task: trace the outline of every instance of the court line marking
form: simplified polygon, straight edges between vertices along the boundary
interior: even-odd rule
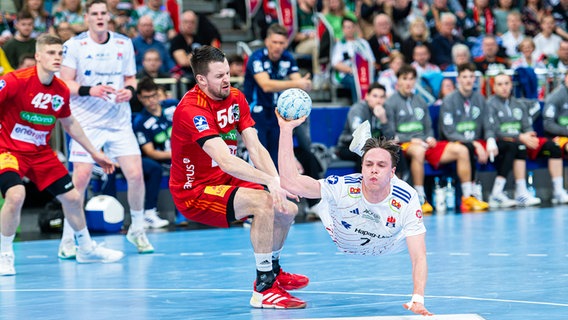
[[[39,288],[37,289],[0,289],[0,292],[6,293],[31,292],[104,292],[118,291],[121,292],[144,292],[148,291],[167,292],[223,292],[250,293],[252,290],[244,289],[228,289],[224,288],[216,289],[178,288]],[[533,301],[509,299],[485,298],[462,296],[449,296],[427,295],[426,299],[447,299],[468,300],[510,303],[536,305],[540,305],[564,307],[568,307],[568,303],[560,303],[537,301]],[[319,291],[302,290],[297,292],[304,294],[342,295],[371,296],[398,297],[403,298],[408,298],[412,295],[406,294],[369,293],[353,292]]]

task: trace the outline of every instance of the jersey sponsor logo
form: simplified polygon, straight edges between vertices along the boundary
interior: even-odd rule
[[[54,124],[56,120],[55,116],[51,115],[45,115],[34,113],[23,111],[19,113],[22,120],[35,124],[44,125],[49,126]]]
[[[0,90],[4,89],[6,86],[6,82],[3,78],[1,81],[0,79]]]
[[[386,223],[386,227],[388,227],[395,228],[396,224],[396,218],[392,217],[394,216],[389,216],[387,219]]]
[[[395,196],[399,197],[403,202],[407,203],[409,202],[411,197],[411,193],[408,191],[400,187],[395,185],[394,187],[393,185],[393,190],[392,194]]]
[[[444,113],[443,118],[443,124],[448,126],[453,125],[453,117],[451,113],[447,112],[448,113]]]
[[[361,196],[361,188],[359,187],[349,187],[349,190],[348,195],[353,198],[360,198]]]
[[[143,123],[144,128],[148,129],[153,128],[151,127],[157,123],[157,122],[156,118],[152,117],[150,117]]]
[[[137,139],[140,146],[141,146],[147,143],[147,140],[143,132],[136,132]]]
[[[262,62],[257,60],[258,61],[253,61],[253,69],[254,73],[257,73],[265,71],[263,69]]]
[[[209,126],[207,121],[205,117],[200,115],[193,117],[193,121],[196,128],[199,132],[202,132],[209,129]]]
[[[237,139],[237,134],[235,129],[232,130],[226,133],[220,133],[220,137],[225,141],[236,141]]]
[[[339,177],[335,175],[331,175],[326,178],[326,183],[332,185],[334,185],[338,183],[339,179]]]
[[[183,158],[183,163],[185,166],[186,179],[186,183],[184,184],[183,189],[186,190],[191,189],[195,180],[194,176],[195,174],[195,167],[191,162],[189,158]]]
[[[386,238],[391,238],[391,236],[387,235],[381,235],[370,231],[357,228],[355,228],[354,231],[355,232],[360,234],[364,236],[367,236],[373,238],[385,239]],[[368,241],[363,244],[360,245],[363,245],[369,242]],[[363,241],[363,238],[362,239]]]
[[[14,140],[22,141],[36,145],[36,146],[45,145],[47,144],[47,136],[49,133],[48,131],[44,131],[36,130],[30,127],[16,123],[10,135]]]
[[[218,186],[208,186],[204,189],[204,193],[207,194],[222,197],[224,197],[226,193],[231,187],[232,186],[224,185],[220,185]]]
[[[59,111],[64,104],[64,98],[58,95],[54,95],[52,99],[52,108],[55,112]]]
[[[345,221],[341,221],[341,223],[345,229],[349,229],[351,228],[351,224],[350,224]]]
[[[568,117],[564,116],[560,116],[558,119],[558,123],[563,126],[568,126]]]
[[[363,212],[363,213],[362,217],[365,219],[376,222],[377,223],[381,221],[380,216],[371,211],[367,209],[366,208]]]
[[[400,124],[397,128],[397,132],[405,133],[420,132],[424,130],[424,125],[420,122],[417,121],[413,122],[408,122]]]
[[[9,169],[19,170],[19,164],[17,158],[9,152],[5,152],[5,153],[0,154],[0,170]]]
[[[120,51],[117,55],[117,60],[123,60],[123,55]]]
[[[422,219],[423,215],[422,211],[420,210],[422,209],[418,209],[415,213],[415,214],[418,219]]]
[[[474,121],[462,121],[464,122],[459,122],[456,127],[456,130],[461,133],[468,131],[475,131],[477,127],[477,123]]]
[[[401,203],[399,202],[394,198],[392,198],[389,204],[391,210],[395,211],[399,211],[401,208]]]

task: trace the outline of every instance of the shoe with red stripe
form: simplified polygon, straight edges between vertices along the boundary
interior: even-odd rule
[[[261,292],[256,292],[256,285],[254,285],[254,289],[253,294],[250,300],[250,305],[255,308],[264,308],[287,309],[297,309],[306,307],[306,303],[303,301],[291,295],[279,286],[278,282],[274,281],[272,287]]]
[[[281,269],[279,273],[276,277],[276,279],[280,285],[284,290],[295,290],[303,288],[307,286],[309,282],[309,278],[303,275],[299,274],[294,274],[285,272]]]

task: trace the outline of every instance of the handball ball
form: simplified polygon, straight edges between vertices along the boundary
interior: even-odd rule
[[[296,88],[292,88],[284,91],[279,97],[277,103],[277,108],[278,112],[284,119],[289,120],[293,120],[309,115],[311,111],[312,101],[310,97],[304,90]]]

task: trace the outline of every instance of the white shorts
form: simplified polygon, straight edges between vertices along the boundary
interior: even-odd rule
[[[140,155],[141,153],[138,143],[131,126],[129,126],[122,129],[112,130],[101,128],[84,128],[83,130],[90,141],[97,150],[103,149],[103,151],[110,159],[114,160],[118,157],[132,155]],[[74,162],[95,163],[90,154],[76,141],[72,139],[69,148],[69,161]]]

